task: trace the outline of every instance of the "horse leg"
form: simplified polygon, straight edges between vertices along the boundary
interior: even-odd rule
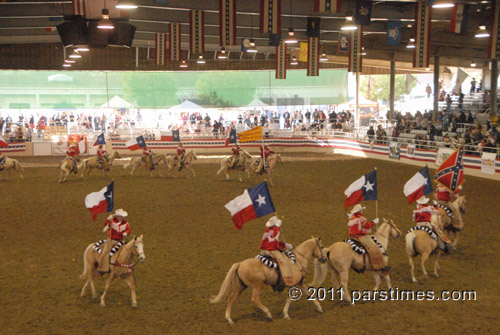
[[[418,282],[416,278],[415,279],[414,271],[415,267],[413,257],[409,256],[409,262],[411,271],[412,281],[412,282],[416,283]]]
[[[427,253],[422,253],[421,256],[421,265],[422,269],[425,279],[429,278],[428,277],[428,273],[426,272],[425,265],[425,261],[429,258],[429,254]]]
[[[132,307],[136,308],[137,306],[136,294],[135,287],[135,280],[133,272],[132,274],[128,276],[125,278],[125,282],[127,283],[131,290],[132,306]]]
[[[438,251],[436,253],[434,265],[434,275],[437,277],[439,277],[438,272],[439,266],[438,261],[441,254],[441,250],[439,248]]]
[[[192,172],[194,179],[196,176],[196,175],[194,171],[194,169],[192,169],[192,167],[186,165],[186,168],[190,171]]]
[[[339,271],[342,290],[343,293],[342,293],[341,297],[349,303],[351,303],[352,302],[350,294],[348,290],[347,284],[348,284],[349,269],[341,269],[343,270]]]
[[[380,285],[381,279],[380,281],[379,271],[372,271],[375,281],[375,286],[373,290],[376,291],[378,291]]]
[[[272,175],[272,169],[269,169],[267,172],[269,176],[270,185],[273,186],[275,186],[273,182]]]
[[[265,305],[264,306],[260,300],[260,294],[262,290],[263,284],[259,284],[259,285],[254,287],[252,293],[251,301],[254,303],[265,313],[267,317],[271,320],[273,319],[272,315],[267,307]]]
[[[228,322],[230,325],[234,325],[234,323],[231,317],[232,306],[240,295],[247,287],[247,286],[242,285],[239,278],[235,277],[233,283],[234,290],[230,297],[229,297],[226,308],[225,317]]]
[[[114,277],[114,274],[112,273],[110,273],[108,277],[106,282],[105,289],[100,299],[101,300],[100,305],[103,307],[105,307],[105,297],[108,290]]]
[[[389,273],[385,274],[383,271],[382,273],[385,278],[388,289],[391,289],[392,288],[392,284],[391,280],[390,275]]]

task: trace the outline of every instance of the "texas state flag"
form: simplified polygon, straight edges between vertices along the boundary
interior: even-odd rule
[[[430,193],[434,191],[433,190],[429,173],[428,167],[426,166],[419,171],[409,180],[408,180],[404,186],[404,194],[408,200],[408,204],[412,203],[421,197]]]
[[[133,151],[138,150],[141,148],[147,147],[144,139],[142,135],[133,140],[127,141],[125,145],[129,150]]]
[[[231,213],[233,222],[236,230],[241,230],[244,223],[251,220],[256,219],[276,211],[267,186],[267,181],[250,188],[245,190],[243,194],[237,197],[225,205],[225,208]]]
[[[377,171],[375,170],[358,179],[347,188],[344,193],[347,197],[345,200],[345,209],[358,203],[364,200],[377,200]]]
[[[95,222],[97,214],[101,213],[112,212],[114,205],[114,180],[111,184],[105,187],[99,191],[88,194],[85,199],[85,204],[92,214],[93,219]]]
[[[98,137],[96,141],[93,145],[94,146],[100,145],[104,145],[106,144],[105,139],[104,133],[101,133]]]

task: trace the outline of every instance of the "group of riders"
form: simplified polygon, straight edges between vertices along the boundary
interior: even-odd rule
[[[260,146],[260,159],[257,159],[256,163],[257,167],[256,173],[262,173],[268,166],[268,159],[271,154],[275,154],[275,151],[271,150],[267,144],[262,145],[264,146]],[[238,164],[240,155],[243,151],[237,142],[235,146],[232,150],[232,155],[230,161],[230,168],[236,168]]]

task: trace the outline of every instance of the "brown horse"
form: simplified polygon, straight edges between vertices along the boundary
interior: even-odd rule
[[[72,162],[68,158],[64,158],[62,162],[59,167],[60,169],[60,174],[59,183],[67,182],[66,181],[67,177],[70,173],[75,172],[76,172]],[[76,169],[77,167],[76,162],[80,162],[80,158],[78,154],[74,157]]]
[[[85,169],[86,171],[87,169],[87,177],[89,176],[91,171],[94,169],[100,169],[102,170],[102,174],[104,177],[105,171],[102,166],[99,162],[97,156],[94,156],[83,160],[79,166],[78,164],[78,170],[82,170],[81,177],[83,177]],[[120,154],[116,151],[115,151],[110,158],[108,164],[109,169],[107,171],[111,171],[109,170],[113,164],[114,160],[117,159],[121,158]]]
[[[216,175],[219,175],[223,170],[226,176],[226,180],[229,180],[229,173],[234,170],[238,170],[239,173],[246,170],[251,162],[252,161],[250,161],[252,157],[247,151],[243,150],[242,150],[238,157],[239,158],[237,162],[233,168],[230,167],[231,163],[230,161],[232,157],[222,159],[220,164],[220,168]],[[239,180],[242,181],[241,174]]]
[[[162,178],[163,176],[161,172],[158,167],[161,162],[163,162],[167,165],[166,155],[164,154],[154,154],[153,157],[153,165],[154,163],[156,169],[152,170],[148,169],[144,163],[143,165],[142,157],[135,157],[131,158],[129,162],[122,167],[125,169],[129,169],[127,168],[132,167],[132,169],[130,175],[133,176],[133,174],[138,167],[142,165],[143,166],[149,171],[150,171],[150,175],[152,178],[153,174],[153,171],[158,171],[158,173]]]
[[[143,234],[139,237],[135,237],[120,248],[115,255],[116,259],[115,263],[110,263],[110,272],[106,282],[105,289],[100,299],[100,305],[104,307],[105,305],[105,296],[114,278],[123,278],[131,289],[132,303],[132,307],[137,307],[135,287],[134,264],[133,259],[136,255],[140,262],[144,262],[145,258],[143,242]],[[97,295],[94,283],[94,277],[96,273],[100,256],[94,248],[95,243],[91,243],[86,249],[83,256],[84,270],[80,278],[87,280],[81,291],[81,297],[84,297],[87,286],[90,284],[92,292],[92,298],[96,299]]]
[[[231,310],[233,305],[241,293],[248,287],[252,288],[252,295],[251,300],[265,313],[268,318],[272,320],[272,315],[269,310],[260,300],[260,294],[265,285],[273,285],[277,284],[278,278],[276,271],[264,265],[259,259],[254,258],[250,258],[243,261],[233,264],[227,274],[221,286],[218,295],[210,297],[210,303],[217,303],[223,300],[229,293],[232,287],[233,291],[227,302],[225,317],[229,324],[234,324],[231,315]],[[304,276],[312,256],[321,261],[325,261],[322,251],[321,238],[312,238],[300,244],[294,251],[297,260],[297,264],[301,265]],[[289,319],[288,311],[291,301],[289,295],[283,310],[285,319]],[[318,301],[314,300],[315,308],[320,312],[324,311]],[[299,284],[304,292],[307,292],[307,288],[302,281]]]
[[[189,150],[185,155],[183,168],[185,168],[190,171],[193,175],[193,177],[197,177],[193,169],[192,164],[193,166],[193,161],[197,159],[196,153],[192,150]],[[175,162],[175,157],[177,156],[166,156],[166,163],[168,168],[168,172],[170,176],[174,170],[174,167],[178,166]],[[181,164],[178,161],[177,164]]]
[[[278,154],[273,154],[275,155],[270,155],[267,159],[267,168],[261,168],[265,171],[264,172],[268,174],[271,186],[274,186],[272,175],[273,170],[277,163],[283,163],[283,161],[280,155]],[[257,160],[262,159],[259,157],[254,160],[249,166],[246,170],[248,175],[248,180],[253,177],[257,175],[257,169],[258,167]]]
[[[371,263],[366,255],[359,254],[354,251],[348,243],[344,242],[336,242],[326,249],[328,264],[320,264],[315,261],[315,272],[313,281],[310,286],[319,286],[325,281],[329,267],[332,271],[332,282],[336,288],[342,287],[342,299],[350,303],[352,299],[348,290],[348,279],[350,267],[357,272],[372,271],[376,282],[374,290],[378,290],[380,283],[380,270],[373,270]],[[383,219],[384,221],[373,235],[382,246],[384,253],[384,259],[387,264],[388,258],[387,250],[390,238],[399,238],[401,233],[392,220]],[[383,273],[389,290],[392,286],[389,273]],[[340,286],[339,284],[337,276],[340,276]]]
[[[22,171],[24,170],[20,164],[16,159],[12,159],[8,157],[5,157],[5,161],[3,165],[1,166],[0,170],[0,174],[5,171],[7,172],[7,180],[10,178],[11,174],[11,170],[15,170],[23,180],[24,178]]]

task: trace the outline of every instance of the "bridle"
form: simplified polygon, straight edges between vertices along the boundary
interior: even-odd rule
[[[377,228],[377,233],[383,237],[389,239],[391,234],[393,230],[396,230],[398,234],[395,238],[399,238],[401,235],[401,234],[394,225],[392,221],[393,220],[386,220],[388,221],[384,221],[390,226],[391,229],[389,233],[389,236],[386,236],[379,232]]]
[[[318,238],[315,238],[316,245],[318,248],[320,252],[320,259],[318,259],[318,262],[322,264],[326,263],[327,259],[326,258],[323,254],[322,248],[320,242]]]

